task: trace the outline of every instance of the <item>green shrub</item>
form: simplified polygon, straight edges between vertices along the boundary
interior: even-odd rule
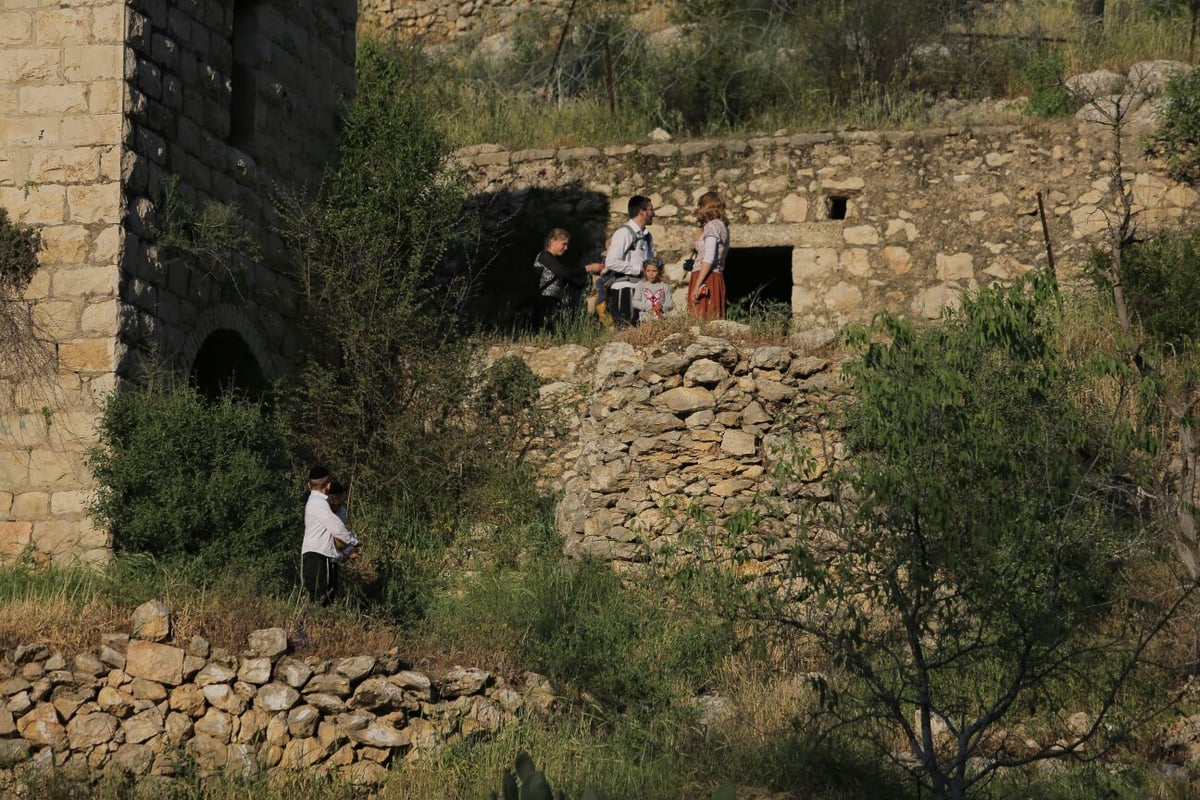
[[[1200,305],[1200,229],[1191,231],[1164,231],[1126,248],[1122,253],[1120,277],[1129,309],[1155,342],[1174,348],[1200,340],[1200,318],[1195,311]],[[1102,278],[1109,268],[1111,256],[1102,252],[1094,252],[1090,258],[1088,272],[1106,293],[1112,290]]]
[[[1200,69],[1192,69],[1173,76],[1167,86],[1167,101],[1161,115],[1158,129],[1155,133],[1152,148],[1165,158],[1170,175],[1177,180],[1195,184],[1200,180]]]
[[[88,463],[99,485],[91,510],[100,522],[112,529],[114,549],[119,553],[149,553],[164,559],[179,556],[199,557],[201,569],[218,573],[225,564],[238,564],[247,570],[272,568],[282,581],[284,566],[298,548],[302,525],[302,503],[287,457],[287,434],[277,417],[262,406],[227,395],[210,403],[186,385],[158,375],[140,387],[114,392],[107,398],[100,423],[100,444],[89,453]]]
[[[37,255],[41,246],[40,235],[36,229],[19,225],[11,221],[6,210],[0,206],[0,297],[15,297],[23,290],[38,267]]]
[[[1052,118],[1070,115],[1079,108],[1079,103],[1066,88],[1063,78],[1065,67],[1065,60],[1061,52],[1051,49],[1038,49],[1031,54],[1022,69],[1022,74],[1029,84],[1031,92],[1026,108],[1029,114],[1043,118]]]

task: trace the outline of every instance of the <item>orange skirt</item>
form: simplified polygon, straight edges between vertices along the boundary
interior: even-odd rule
[[[725,318],[726,304],[726,290],[723,275],[711,271],[705,280],[704,285],[708,290],[706,295],[697,297],[697,287],[699,272],[694,270],[690,273],[688,290],[689,306],[689,313],[703,320],[720,319]]]

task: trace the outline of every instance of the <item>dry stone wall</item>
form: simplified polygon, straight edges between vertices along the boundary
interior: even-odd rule
[[[480,669],[455,667],[428,674],[410,669],[394,652],[326,659],[290,655],[287,633],[279,627],[255,631],[239,653],[213,647],[199,636],[182,643],[170,642],[170,619],[163,604],[152,601],[135,611],[133,634],[105,634],[95,650],[71,655],[52,651],[42,644],[23,645],[0,652],[0,787],[11,791],[36,770],[56,769],[92,776],[114,770],[137,776],[139,781],[169,781],[191,763],[202,777],[221,773],[249,778],[271,769],[326,769],[356,784],[381,784],[390,767],[460,740],[493,734],[521,716],[547,714],[555,699],[544,677],[529,672],[512,682]]]
[[[523,23],[553,27],[567,20],[569,3],[564,0],[534,0],[523,2],[515,0],[359,0],[359,29],[366,36],[393,36],[434,46],[463,41],[482,47],[487,52],[500,53],[510,48],[512,31]],[[656,0],[640,0],[635,3],[610,4],[613,11],[629,18],[634,27],[652,33],[664,29],[669,11],[667,5]]]
[[[593,351],[580,347],[495,349],[488,356],[519,355],[544,382],[539,403],[548,412],[552,430],[535,448],[546,483],[563,494],[556,511],[556,525],[568,555],[594,557],[625,567],[649,560],[665,549],[685,556],[738,515],[754,521],[725,549],[752,575],[780,568],[797,534],[788,504],[797,497],[821,497],[821,479],[841,446],[822,429],[829,405],[841,396],[840,361],[832,330],[812,330],[794,337],[787,345],[762,345],[735,335],[746,331],[727,323],[712,323],[703,332],[675,333],[645,347],[616,341]],[[798,467],[788,498],[779,493],[771,470],[784,463]],[[803,465],[794,457],[807,452]]]
[[[417,39],[430,44],[443,43],[474,35],[495,34],[511,29],[520,17],[533,18],[551,13],[567,5],[561,0],[535,0],[531,2],[519,2],[513,0],[385,0],[360,0],[360,28],[367,34],[391,33],[406,39]]]

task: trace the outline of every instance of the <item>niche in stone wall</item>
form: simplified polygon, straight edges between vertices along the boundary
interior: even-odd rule
[[[759,247],[732,248],[727,257],[725,274],[726,278],[727,304],[731,307],[740,306],[751,312],[761,312],[771,305],[781,303],[790,313],[792,289],[792,246],[765,246]]]
[[[241,396],[253,399],[261,399],[268,387],[262,369],[245,340],[235,331],[223,329],[215,331],[207,337],[197,353],[190,372],[190,381],[202,395],[210,399],[216,399],[226,392],[233,391]]]
[[[831,195],[825,198],[826,218],[830,220],[843,220],[847,218],[849,198],[845,196]]]

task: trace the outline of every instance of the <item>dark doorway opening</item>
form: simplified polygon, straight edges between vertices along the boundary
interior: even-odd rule
[[[731,308],[739,307],[747,313],[759,313],[765,311],[769,306],[783,304],[790,314],[792,290],[792,246],[777,246],[773,247],[732,248],[727,257],[725,274],[726,282],[727,306]]]
[[[245,398],[257,400],[262,398],[268,387],[260,365],[247,344],[239,334],[231,330],[216,330],[206,339],[197,354],[190,373],[191,382],[201,394],[210,399],[218,399],[224,392],[233,391]]]

